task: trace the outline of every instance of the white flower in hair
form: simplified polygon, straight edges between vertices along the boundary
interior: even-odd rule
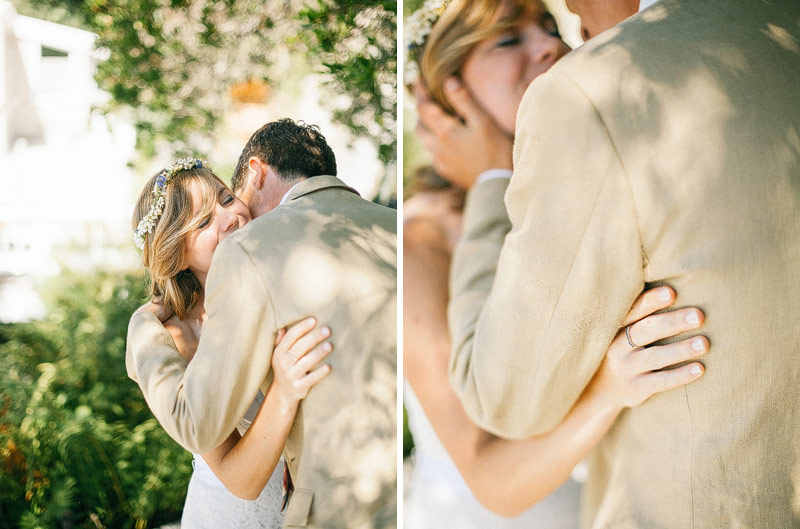
[[[410,15],[406,20],[405,26],[406,30],[406,38],[404,44],[406,52],[405,70],[404,72],[407,84],[414,82],[419,75],[419,67],[415,60],[411,58],[410,52],[422,46],[430,33],[433,26],[442,14],[451,0],[427,0],[421,7]]]
[[[141,250],[145,249],[144,248],[145,235],[152,232],[162,214],[165,201],[166,186],[176,175],[182,171],[202,167],[208,167],[208,161],[192,158],[180,158],[173,164],[159,174],[156,178],[153,188],[154,200],[147,215],[140,221],[133,233],[134,244]]]

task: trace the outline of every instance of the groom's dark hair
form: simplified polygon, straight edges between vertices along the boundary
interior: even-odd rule
[[[248,168],[248,162],[251,157],[257,157],[272,167],[282,180],[292,180],[322,175],[337,175],[335,155],[316,125],[310,125],[285,118],[264,125],[252,135],[241,154],[232,178],[231,186],[234,192],[238,191],[244,183]]]

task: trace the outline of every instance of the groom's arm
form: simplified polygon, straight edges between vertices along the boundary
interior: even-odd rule
[[[643,287],[642,252],[630,187],[608,131],[593,105],[572,82],[551,72],[538,79],[527,91],[518,113],[513,177],[504,199],[512,226],[495,264],[497,239],[484,229],[494,213],[491,208],[467,207],[463,240],[454,253],[449,314],[453,346],[450,364],[451,383],[471,417],[483,428],[505,437],[525,437],[549,431],[563,419],[594,374],[627,311]],[[468,199],[473,206],[491,200],[497,192],[488,182],[474,187]]]
[[[129,333],[129,339],[151,345],[139,354],[129,354],[129,372],[135,376],[153,413],[170,436],[187,449],[202,454],[215,448],[225,440],[245,413],[270,369],[271,356],[276,335],[275,316],[270,297],[259,270],[239,244],[229,238],[222,242],[216,250],[206,284],[205,308],[208,315],[195,356],[187,367],[172,347],[152,347],[153,341],[145,335],[138,335],[135,327]]]

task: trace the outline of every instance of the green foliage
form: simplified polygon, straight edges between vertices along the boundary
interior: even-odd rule
[[[38,1],[24,0],[11,0],[16,10],[20,14],[86,30],[91,30],[81,13],[83,0],[42,0]]]
[[[405,0],[403,3],[404,16],[408,16],[418,9],[424,4],[424,0]]]
[[[377,145],[380,160],[390,167],[384,179],[383,189],[397,180],[392,168],[396,165],[397,57],[396,37],[397,3],[393,0],[381,0],[370,2],[359,0],[317,0],[316,4],[307,6],[299,11],[298,18],[302,25],[298,38],[305,47],[308,60],[316,70],[327,74],[327,87],[330,94],[347,94],[347,99],[330,99],[334,119],[348,126],[356,135],[370,139]]]
[[[202,0],[187,1],[182,0],[87,0],[86,5],[92,13],[87,15],[90,26],[100,37],[98,45],[109,49],[109,58],[98,65],[97,78],[101,88],[112,95],[111,108],[131,109],[137,131],[137,141],[146,154],[152,154],[158,142],[168,141],[174,151],[202,150],[204,141],[214,130],[232,104],[228,93],[234,84],[252,79],[267,79],[271,61],[270,50],[275,46],[269,34],[273,25],[270,11],[259,2]]]
[[[409,428],[408,423],[407,412],[405,406],[403,408],[403,459],[409,456],[413,450],[414,444],[413,438]]]
[[[229,91],[234,84],[252,79],[266,79],[271,61],[270,51],[274,45],[269,35],[273,23],[268,9],[263,9],[259,2],[196,0],[191,2],[178,0],[86,0],[84,9],[90,28],[100,35],[98,44],[109,51],[108,59],[98,64],[97,78],[101,89],[112,94],[111,107],[131,110],[137,132],[137,142],[146,154],[152,154],[158,142],[169,142],[173,150],[181,151],[202,149],[204,137],[209,136],[231,106]]]
[[[179,518],[191,470],[190,455],[169,438],[151,415],[136,384],[127,377],[125,365],[125,335],[130,315],[146,296],[143,274],[101,271],[86,275],[67,273],[47,289],[50,295],[48,316],[44,321],[0,326],[0,378],[3,382],[0,397],[0,527],[46,528],[51,527],[94,527],[144,528]]]
[[[335,116],[359,135],[373,139],[380,145],[379,154],[384,163],[394,161],[396,154],[396,73],[397,69],[396,42],[396,3],[392,0],[382,0],[375,2],[344,0],[333,2],[318,0],[316,6],[308,6],[300,10],[298,17],[303,26],[299,39],[306,44],[308,58],[331,78],[327,82],[333,94],[349,94],[348,105],[334,109]]]
[[[107,59],[99,61],[96,78],[100,87],[111,95],[109,110],[121,109],[128,113],[137,130],[137,145],[145,155],[152,156],[159,144],[167,143],[173,151],[193,151],[206,149],[215,127],[233,104],[228,94],[234,84],[254,79],[267,80],[272,61],[274,17],[284,15],[289,1],[264,3],[251,0],[13,0],[20,13],[82,28],[99,34],[97,46],[106,51]]]
[[[149,157],[164,143],[174,152],[203,152],[208,149],[216,127],[233,105],[232,91],[249,82],[263,83],[278,91],[287,75],[284,63],[274,66],[289,48],[292,53],[291,62],[303,68],[302,62],[324,76],[334,120],[346,125],[357,136],[366,138],[376,145],[380,159],[389,166],[383,187],[395,192],[397,72],[396,41],[396,1],[318,0],[313,5],[301,0],[278,0],[267,2],[255,0],[13,0],[18,12],[86,29],[99,34],[98,46],[106,50],[107,59],[99,62],[96,77],[101,88],[111,94],[109,109],[126,112],[136,127],[138,148]]]

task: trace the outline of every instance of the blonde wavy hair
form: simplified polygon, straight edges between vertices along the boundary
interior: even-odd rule
[[[202,293],[202,285],[185,265],[185,249],[190,236],[212,212],[217,201],[218,185],[224,183],[207,167],[182,170],[166,186],[163,212],[152,231],[145,236],[142,261],[148,273],[151,300],[163,305],[168,314],[176,314],[181,320],[195,307]],[[153,198],[153,187],[160,172],[149,179],[137,200],[132,221],[133,228],[149,213]],[[201,211],[196,215],[192,214],[192,189],[200,192],[202,203]]]
[[[444,93],[443,85],[446,79],[459,73],[469,54],[477,44],[486,39],[518,26],[521,18],[548,12],[540,0],[452,0],[434,25],[424,44],[411,52],[419,66],[420,76],[430,95],[443,109],[452,114],[457,114]]]

